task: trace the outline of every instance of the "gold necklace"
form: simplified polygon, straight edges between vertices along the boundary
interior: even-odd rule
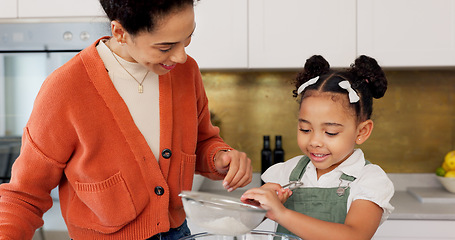
[[[122,65],[113,52],[109,47],[110,51],[115,59],[118,63],[132,78],[139,84],[138,87],[138,93],[143,93],[143,83],[145,79],[149,72],[148,70],[140,83],[126,68]]]

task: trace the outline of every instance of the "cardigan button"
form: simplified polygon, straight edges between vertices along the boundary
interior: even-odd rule
[[[154,192],[159,196],[163,195],[164,193],[164,188],[160,186],[156,186],[158,187],[155,187]]]
[[[171,157],[172,153],[170,149],[164,149],[161,154],[163,158],[164,157],[165,159],[169,159]]]

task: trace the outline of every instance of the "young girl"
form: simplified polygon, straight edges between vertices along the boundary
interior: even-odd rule
[[[354,147],[365,142],[369,137],[373,129],[372,112],[372,99],[383,97],[387,87],[387,81],[382,70],[375,60],[366,56],[360,56],[349,70],[343,71],[331,70],[327,61],[322,56],[312,56],[306,63],[302,72],[298,73],[294,96],[300,98],[297,139],[298,144],[304,155],[295,157],[283,163],[279,163],[271,167],[261,176],[266,184],[262,187],[249,190],[241,197],[242,201],[256,200],[267,212],[267,217],[279,223],[277,232],[292,233],[306,240],[317,239],[371,239],[379,225],[387,218],[393,209],[389,202],[394,192],[393,184],[381,168],[365,160],[363,151]],[[304,184],[293,191],[281,187],[291,181]]]

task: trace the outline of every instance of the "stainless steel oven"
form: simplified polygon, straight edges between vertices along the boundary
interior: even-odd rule
[[[48,75],[97,39],[102,36],[110,35],[110,23],[106,20],[99,20],[93,19],[72,21],[67,19],[63,21],[49,19],[45,22],[28,20],[0,22],[0,184],[3,178],[8,178],[11,165],[19,153],[21,135],[32,109],[34,100],[43,82]]]
[[[50,22],[28,22],[18,21],[16,22],[6,22],[0,23],[0,137],[5,136],[17,136],[22,134],[22,130],[26,123],[32,110],[33,102],[42,83],[48,75],[98,38],[102,36],[110,34],[110,24],[106,21],[96,21],[60,22],[56,21]]]

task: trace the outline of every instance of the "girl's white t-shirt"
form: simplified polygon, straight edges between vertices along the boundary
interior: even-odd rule
[[[347,207],[348,212],[352,202],[358,199],[368,200],[375,203],[384,210],[382,215],[381,224],[387,219],[394,208],[390,203],[390,201],[394,193],[394,187],[392,182],[387,175],[378,165],[372,164],[365,165],[365,159],[362,149],[355,149],[353,154],[336,168],[330,172],[323,175],[318,179],[315,166],[309,161],[305,172],[301,179],[304,184],[302,187],[334,188],[339,187],[342,173],[356,178],[350,185],[350,194],[348,198]],[[289,177],[292,171],[303,156],[302,154],[284,162],[273,165],[264,172],[261,177],[264,182],[271,182],[283,185],[289,183]],[[347,186],[347,181],[343,180],[342,186]]]

